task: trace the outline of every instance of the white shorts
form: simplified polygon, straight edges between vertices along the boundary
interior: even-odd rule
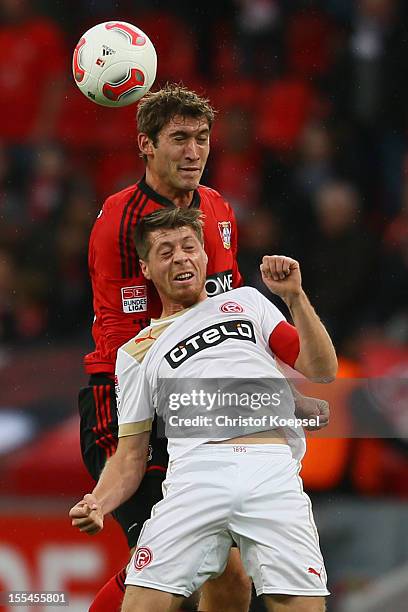
[[[293,459],[289,447],[285,445],[259,445],[203,444],[169,465],[167,477],[163,484],[164,498],[153,507],[151,518],[145,523],[127,573],[126,584],[148,587],[188,597],[208,579],[216,577],[224,571],[232,543],[237,543],[246,572],[252,577],[257,594],[276,594],[324,596],[329,594],[326,585],[326,575],[309,498],[304,492],[299,474],[300,464]]]

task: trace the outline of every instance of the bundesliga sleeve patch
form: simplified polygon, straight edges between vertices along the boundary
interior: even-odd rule
[[[124,313],[147,312],[147,289],[145,285],[140,286],[126,287],[121,288],[122,306]]]

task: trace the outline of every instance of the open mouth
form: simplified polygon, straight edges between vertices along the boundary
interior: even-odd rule
[[[193,278],[193,276],[194,276],[192,272],[184,272],[177,274],[174,278],[174,280],[179,281],[187,281]]]

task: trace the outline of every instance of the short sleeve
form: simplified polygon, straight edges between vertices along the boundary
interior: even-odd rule
[[[300,346],[298,333],[295,327],[286,322],[286,318],[274,304],[257,291],[260,307],[262,334],[272,353],[282,361],[293,367],[299,354]]]
[[[266,342],[269,343],[269,338],[274,330],[281,322],[286,321],[285,317],[277,307],[258,291],[254,290],[256,294],[260,316],[260,319],[262,334]]]
[[[130,355],[123,349],[119,349],[117,354],[115,379],[117,403],[119,432],[117,436],[121,437],[135,435],[144,431],[150,431],[154,415],[154,408],[151,388],[146,376],[146,372],[136,359]]]

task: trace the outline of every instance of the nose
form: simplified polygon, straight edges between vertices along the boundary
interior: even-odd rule
[[[192,138],[187,141],[185,151],[186,158],[190,160],[198,160],[199,158],[199,152],[198,145],[195,139],[193,138]]]
[[[181,246],[177,246],[174,251],[173,254],[173,263],[177,264],[184,263],[186,262],[188,258],[186,253]]]

